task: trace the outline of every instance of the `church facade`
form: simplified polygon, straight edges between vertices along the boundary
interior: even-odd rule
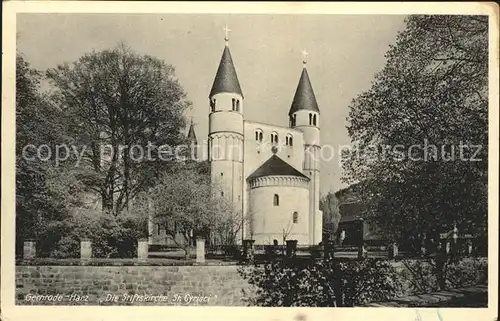
[[[245,119],[245,98],[239,81],[226,36],[226,42],[208,99],[207,109],[209,130],[208,135],[208,151],[207,156],[210,163],[212,184],[219,186],[216,197],[224,198],[234,205],[234,210],[242,220],[242,228],[238,236],[239,244],[244,239],[254,239],[256,245],[281,244],[286,240],[297,240],[299,245],[317,245],[322,240],[322,213],[319,209],[320,187],[320,112],[306,67],[306,59],[304,55],[302,72],[288,114],[283,109],[283,116],[288,118],[290,126],[284,127]],[[197,141],[192,123],[188,136],[192,140]]]
[[[247,121],[244,116],[245,109],[244,97],[226,38],[226,43],[209,97],[208,119],[209,123],[208,144],[208,159],[211,165],[212,182],[222,187],[219,197],[224,197],[232,202],[237,210],[241,209],[244,220],[242,238],[255,240],[255,244],[272,244],[277,241],[281,244],[284,239],[297,240],[299,244],[308,245],[319,244],[322,236],[322,214],[319,208],[319,189],[320,177],[319,162],[320,144],[319,109],[307,71],[304,57],[304,65],[292,103],[288,113],[289,127],[282,127],[262,122]]]

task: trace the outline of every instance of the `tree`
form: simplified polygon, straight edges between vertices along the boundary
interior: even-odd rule
[[[367,209],[367,218],[376,222],[387,238],[397,241],[412,240],[420,242],[425,238],[435,245],[441,233],[450,231],[455,223],[461,232],[485,236],[487,217],[488,97],[488,16],[453,16],[437,15],[432,16],[410,16],[406,21],[406,29],[398,35],[395,45],[391,46],[386,55],[387,61],[383,70],[376,75],[371,88],[352,101],[350,107],[348,131],[355,148],[345,155],[343,167],[345,172],[344,180],[348,183],[358,183],[358,192]]]
[[[319,205],[320,209],[323,213],[323,232],[324,238],[331,238],[335,233],[338,227],[339,222],[341,217],[338,201],[334,193],[330,192],[325,196],[320,199],[320,203]]]
[[[30,238],[38,240],[38,249],[44,253],[49,239],[58,239],[61,234],[61,221],[67,217],[71,208],[81,206],[82,202],[79,192],[83,190],[83,186],[67,166],[59,166],[49,154],[49,149],[68,140],[65,124],[67,120],[63,112],[54,105],[50,101],[40,90],[40,73],[32,68],[19,52],[16,59],[16,241],[17,249],[21,248],[23,240]]]
[[[190,244],[198,235],[208,240],[213,239],[219,244],[228,245],[235,244],[237,234],[243,223],[241,213],[233,207],[231,203],[220,197],[216,197],[218,186],[212,185],[209,169],[207,162],[197,163],[189,162],[184,164],[178,164],[162,176],[158,185],[153,189],[152,194],[154,201],[154,208],[155,216],[166,222],[165,227],[166,232],[178,246],[184,250],[187,258]],[[179,234],[183,236],[183,242],[178,242],[176,238]]]
[[[75,142],[83,156],[80,166],[82,180],[90,190],[101,197],[103,210],[116,215],[129,207],[130,201],[140,193],[148,190],[152,185],[156,177],[176,161],[173,157],[175,147],[185,143],[185,138],[182,133],[185,123],[183,112],[190,104],[186,99],[186,95],[174,74],[174,68],[159,59],[146,55],[140,56],[121,44],[114,49],[85,54],[70,65],[64,64],[47,71],[47,76],[55,89],[52,99],[59,105],[70,120],[68,124]]]

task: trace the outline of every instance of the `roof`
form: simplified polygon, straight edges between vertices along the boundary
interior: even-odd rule
[[[211,97],[216,94],[221,93],[235,93],[240,94],[243,98],[243,95],[238,79],[229,48],[230,47],[226,46],[223,52],[210,94],[210,98]]]
[[[194,130],[194,125],[195,124],[191,123],[187,136],[187,137],[190,142],[197,142],[197,138]]]
[[[289,111],[289,115],[290,115],[300,110],[307,110],[314,111],[319,113],[319,109],[313,89],[308,75],[307,69],[304,67],[301,75],[299,81],[291,107]]]
[[[294,176],[301,177],[309,179],[309,178],[277,156],[278,155],[273,155],[257,169],[247,178],[248,181],[252,180],[256,178],[267,176]]]

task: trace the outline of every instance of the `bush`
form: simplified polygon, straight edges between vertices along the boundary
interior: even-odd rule
[[[137,256],[137,240],[145,235],[145,230],[146,222],[140,216],[131,214],[126,212],[116,216],[98,211],[81,211],[74,214],[65,222],[64,227],[66,231],[55,244],[51,250],[50,256],[56,258],[76,258],[80,256],[80,240],[84,238],[89,238],[92,243],[92,256],[98,258],[131,258]]]
[[[249,266],[240,268],[240,273],[249,283],[257,288],[256,296],[247,298],[250,305],[287,307],[296,306],[322,307],[343,306],[353,306],[373,301],[381,301],[393,298],[399,288],[395,271],[389,262],[369,259],[343,262],[318,260],[314,261],[287,260],[279,261],[261,266]]]
[[[482,284],[486,285],[488,281],[488,267],[486,258],[464,258],[464,259],[451,263],[447,268],[446,272],[446,276],[447,286],[450,288],[455,288],[466,287],[475,285]]]
[[[400,271],[399,278],[405,285],[404,294],[419,294],[435,292],[440,290],[439,281],[437,276],[439,272],[435,259],[430,258],[423,260],[404,260],[402,261],[405,268]],[[475,258],[462,258],[460,259],[451,259],[446,261],[443,267],[443,273],[445,281],[445,287],[448,289],[466,287],[481,284],[486,284],[488,275],[487,269],[487,259]]]

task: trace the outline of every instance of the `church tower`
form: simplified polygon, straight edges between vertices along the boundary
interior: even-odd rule
[[[197,161],[198,159],[198,143],[197,138],[195,133],[194,124],[193,120],[191,118],[191,121],[187,136],[188,143],[190,144],[190,152],[189,159]]]
[[[319,208],[320,169],[319,165],[321,145],[320,144],[320,133],[319,120],[320,112],[312,86],[309,77],[306,66],[307,62],[307,53],[304,49],[303,54],[303,68],[291,107],[289,111],[289,120],[290,126],[303,132],[304,138],[304,154],[303,173],[310,178],[309,189],[309,244],[316,245],[322,241],[322,214]]]
[[[234,205],[234,213],[241,213],[237,219],[242,219],[243,203],[243,144],[244,138],[243,95],[230,52],[228,33],[231,30],[225,27],[225,46],[209,97],[209,116],[208,153],[211,166],[211,178],[214,185],[214,192],[216,197],[222,197]],[[240,231],[236,237],[236,241],[240,242],[244,231]]]

